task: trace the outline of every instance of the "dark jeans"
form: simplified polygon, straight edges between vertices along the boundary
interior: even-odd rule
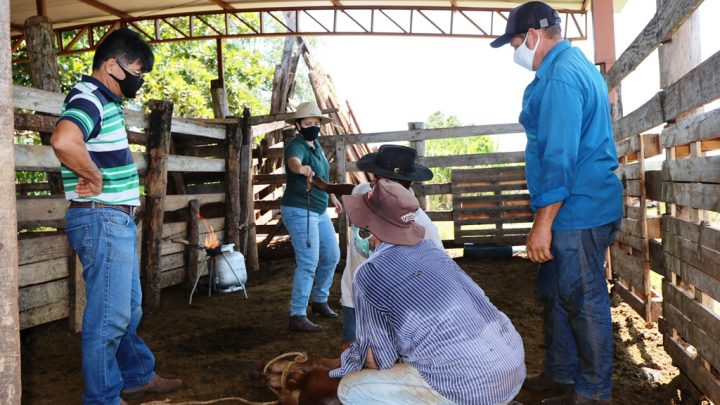
[[[585,230],[553,231],[551,249],[554,260],[540,266],[538,276],[538,287],[543,306],[544,330],[547,352],[544,365],[546,374],[559,383],[575,383],[575,392],[585,397],[601,400],[611,399],[611,378],[613,366],[613,339],[609,297],[604,267],[606,249],[612,242],[620,226],[620,220],[605,225]]]
[[[343,320],[343,342],[354,342],[356,339],[356,319],[355,308],[351,307],[342,306]]]

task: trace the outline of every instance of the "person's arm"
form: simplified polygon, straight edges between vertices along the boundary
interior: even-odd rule
[[[335,195],[336,194],[329,194],[330,200],[334,207],[337,214],[341,214],[343,211],[343,209],[342,205]]]
[[[552,238],[552,225],[564,201],[569,195],[576,171],[583,113],[583,101],[581,91],[570,84],[557,80],[550,80],[545,89],[540,105],[538,139],[538,149],[542,171],[540,175],[539,191],[531,197],[531,205],[536,210],[534,222],[526,246],[528,256],[533,262],[542,263],[553,259],[550,249]]]
[[[563,202],[558,202],[545,207],[539,208],[536,213],[532,228],[528,236],[527,244],[526,248],[529,260],[538,263],[544,263],[553,259],[550,249],[552,238],[552,225],[557,214]]]
[[[294,156],[289,158],[288,159],[288,167],[293,173],[305,176],[311,179],[315,174],[311,166],[307,165],[303,165],[300,158]]]
[[[91,158],[84,141],[84,135],[80,128],[73,122],[68,120],[60,120],[53,131],[51,138],[51,145],[57,158],[67,167],[79,176],[79,181],[75,191],[77,192],[80,197],[89,197],[99,195],[102,190],[102,176],[98,168]]]

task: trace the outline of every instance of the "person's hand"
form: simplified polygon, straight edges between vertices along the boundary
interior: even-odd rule
[[[311,167],[312,166],[304,165],[299,168],[298,173],[299,174],[303,175],[311,179],[313,178],[315,174]]]
[[[544,263],[553,260],[554,258],[551,253],[550,249],[552,240],[552,235],[551,226],[541,225],[536,223],[533,226],[528,237],[526,248],[529,259],[536,263]]]
[[[338,215],[342,213],[343,211],[343,207],[341,203],[334,194],[330,194],[330,198],[332,203],[335,208],[335,210]]]
[[[79,197],[91,197],[99,195],[102,191],[102,187],[103,183],[102,176],[97,176],[96,178],[88,179],[89,178],[79,177],[78,179],[78,183],[76,187],[76,191]]]

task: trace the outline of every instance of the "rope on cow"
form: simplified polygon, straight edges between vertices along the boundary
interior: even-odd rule
[[[308,359],[307,353],[303,352],[289,352],[280,355],[274,358],[267,363],[263,370],[263,373],[266,374],[271,365],[280,360],[285,359],[289,357],[294,357],[293,361],[289,362],[282,372],[281,377],[281,387],[283,392],[286,388],[287,375],[290,370],[295,364],[300,363],[306,362]],[[268,386],[269,389],[273,391],[277,395],[281,394],[273,388]]]

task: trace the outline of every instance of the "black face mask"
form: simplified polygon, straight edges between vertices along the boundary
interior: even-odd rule
[[[320,131],[320,127],[315,126],[311,126],[309,127],[301,128],[299,131],[307,141],[314,141],[319,135]]]
[[[144,78],[141,76],[136,76],[132,74],[118,63],[118,65],[125,74],[125,78],[121,80],[119,79],[110,72],[110,76],[113,77],[118,84],[123,95],[127,98],[135,98],[138,91],[142,86],[144,82]]]

